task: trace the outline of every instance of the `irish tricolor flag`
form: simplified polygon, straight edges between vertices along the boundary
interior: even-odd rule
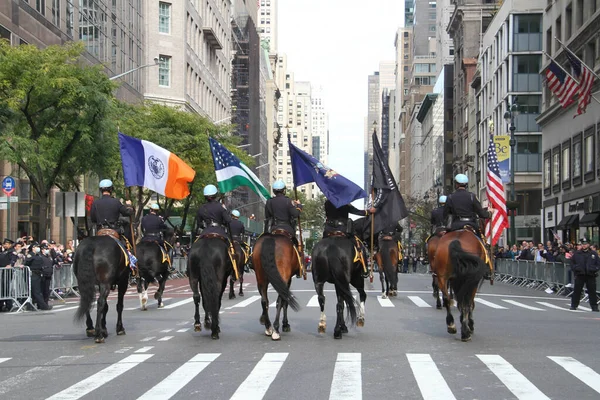
[[[269,192],[262,184],[257,176],[243,163],[220,143],[213,138],[209,138],[210,146],[212,152],[219,190],[223,193],[231,191],[240,186],[247,186],[252,190],[265,202],[270,197]]]
[[[150,142],[125,135],[118,133],[124,178],[126,187],[135,186],[142,186],[147,188],[167,197],[180,200],[189,195],[188,183],[194,179],[195,171],[178,157],[169,151]]]

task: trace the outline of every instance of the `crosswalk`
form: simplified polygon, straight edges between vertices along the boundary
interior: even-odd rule
[[[289,370],[300,375],[314,367],[297,354],[285,352],[266,352],[240,376],[226,375],[232,364],[226,361],[230,355],[214,352],[190,354],[176,363],[169,363],[170,369],[152,367],[161,363],[161,355],[148,352],[156,349],[149,347],[142,347],[111,363],[92,364],[90,359],[83,356],[63,356],[39,366],[22,371],[22,364],[18,358],[0,358],[3,374],[0,378],[0,398],[10,398],[44,378],[62,377],[54,380],[51,386],[45,385],[45,390],[51,391],[43,394],[49,400],[77,400],[91,394],[90,398],[97,398],[114,386],[110,383],[120,378],[128,383],[129,393],[110,393],[124,397],[146,400],[178,398],[188,398],[199,389],[211,384],[215,376],[222,376],[230,383],[221,393],[220,398],[259,400],[265,398],[301,398],[288,393]],[[600,398],[600,361],[590,366],[570,356],[557,355],[541,356],[523,361],[514,355],[484,354],[473,354],[460,361],[448,354],[404,353],[394,359],[395,368],[379,369],[376,377],[390,383],[388,389],[382,392],[392,393],[399,378],[404,393],[418,393],[423,400],[450,400],[464,397],[464,385],[469,386],[470,398],[507,398],[544,400],[556,397],[560,390],[558,386],[567,385],[577,398]],[[358,400],[371,397],[369,381],[375,379],[374,368],[382,360],[370,359],[359,352],[341,352],[320,355],[324,364],[318,364],[323,380],[309,383],[324,396],[327,392],[329,400]],[[86,375],[74,377],[62,373],[62,368],[86,366]],[[467,375],[460,367],[460,362],[475,364]],[[150,385],[136,386],[135,382],[143,375]],[[545,381],[540,382],[538,372],[544,370]],[[493,390],[495,396],[490,396],[489,390]]]

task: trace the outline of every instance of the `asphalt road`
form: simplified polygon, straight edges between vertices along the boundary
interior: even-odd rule
[[[261,310],[253,275],[246,275],[245,297],[232,300],[224,299],[221,317],[221,340],[211,340],[209,332],[193,333],[193,306],[187,280],[173,280],[168,283],[164,310],[151,304],[149,311],[141,312],[133,287],[126,298],[124,320],[127,336],[115,336],[115,298],[111,296],[108,324],[110,335],[104,344],[96,344],[84,335],[84,326],[72,323],[77,299],[70,298],[64,303],[55,302],[52,312],[0,313],[0,399],[194,399],[371,399],[392,398],[415,399],[600,399],[600,353],[598,349],[600,315],[586,311],[568,311],[568,300],[536,291],[497,283],[491,287],[487,281],[481,289],[475,313],[475,332],[471,342],[461,343],[459,334],[446,334],[445,311],[435,310],[428,276],[400,274],[398,297],[390,300],[377,299],[379,283],[367,284],[366,323],[363,328],[352,327],[342,340],[333,339],[335,300],[332,286],[328,285],[326,310],[328,318],[327,332],[323,336],[317,333],[319,314],[310,274],[307,281],[295,278],[291,287],[303,308],[297,313],[290,311],[291,333],[282,333],[282,340],[276,343],[264,335],[264,329],[258,322]]]

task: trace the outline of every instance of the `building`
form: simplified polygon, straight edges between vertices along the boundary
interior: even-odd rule
[[[276,54],[278,50],[278,0],[260,0],[256,2],[259,5],[257,23],[260,36],[262,42],[266,43],[269,51]],[[251,1],[247,2],[251,4]]]
[[[408,125],[406,116],[410,100],[410,85],[413,55],[412,50],[412,28],[407,27],[403,28],[399,28],[396,34],[395,41],[396,66],[395,73],[396,82],[395,89],[397,99],[395,107],[395,121],[399,153],[398,160],[399,164],[398,167],[399,175],[397,179],[401,193],[408,193],[410,170],[409,143],[406,139],[406,134]]]
[[[380,104],[381,94],[379,88],[379,71],[375,71],[374,74],[368,76],[368,105],[367,122],[365,126],[364,141],[364,188],[369,188],[372,171],[373,148],[372,137],[373,130],[375,129],[379,131],[379,121],[381,113]]]
[[[599,229],[600,217],[600,105],[593,98],[585,113],[574,118],[577,113],[577,102],[566,108],[562,108],[553,94],[544,86],[541,115],[536,119],[543,131],[543,172],[542,233],[544,240],[552,240],[555,233],[565,242],[585,237],[597,244],[600,240]],[[597,2],[569,1],[560,0],[546,5],[543,20],[543,49],[569,72],[570,70],[565,51],[554,38],[555,36],[577,55],[584,63],[598,73],[600,68],[598,26],[600,11]],[[592,92],[598,99],[599,80],[595,78]],[[548,57],[544,57],[542,68],[546,67],[550,61]]]
[[[414,18],[414,22],[411,27],[413,32],[413,47],[415,55],[427,55],[430,53],[432,46],[429,41],[436,41],[436,33],[437,29],[436,25],[437,17],[437,0],[415,0]],[[433,47],[435,50],[435,43]],[[410,25],[404,25],[408,27]]]
[[[328,158],[329,152],[329,116],[326,110],[323,87],[313,87],[311,89],[311,95],[312,133],[312,155],[325,165],[329,162]]]
[[[449,23],[451,17],[454,11],[455,6],[448,0],[438,0],[436,3],[436,69],[439,73],[445,65],[453,64],[454,58],[454,49],[453,42],[446,29]]]

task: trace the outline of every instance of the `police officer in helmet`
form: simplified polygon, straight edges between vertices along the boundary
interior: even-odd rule
[[[447,199],[447,196],[441,195],[438,200],[439,206],[432,211],[430,220],[431,224],[431,229],[432,235],[437,235],[441,232],[446,230],[446,226],[444,218],[444,210]]]
[[[93,202],[90,215],[92,223],[96,224],[98,229],[107,228],[118,230],[117,222],[119,221],[119,216],[130,216],[134,214],[134,210],[131,205],[131,201],[127,200],[124,206],[118,199],[112,197],[113,187],[113,183],[109,179],[105,179],[100,182],[99,187],[102,194],[100,198]],[[130,243],[133,241],[130,232],[120,232],[125,234]]]
[[[244,241],[245,228],[243,222],[239,221],[240,213],[238,210],[232,210],[231,215],[232,219],[230,223],[230,232],[233,240],[242,244]]]
[[[330,200],[326,200],[324,205],[326,221],[323,234],[323,238],[330,236],[333,232],[340,231],[342,232],[351,233],[353,227],[349,223],[349,214],[365,217],[376,212],[375,207],[368,210],[362,210],[358,209],[351,204],[344,205],[338,208],[336,208]]]
[[[474,194],[470,192],[466,189],[468,182],[468,177],[462,173],[455,175],[456,191],[447,197],[446,204],[444,208],[444,221],[450,221],[450,231],[462,229],[467,225],[473,228],[478,235],[481,236],[478,224],[478,217],[483,218],[490,218],[490,213],[482,207],[479,201]]]
[[[230,214],[222,204],[217,201],[218,190],[215,185],[209,184],[202,190],[206,201],[198,210],[196,218],[197,226],[202,229],[202,232],[200,238],[210,233],[215,233],[227,239],[225,228],[229,228],[231,220]]]
[[[273,183],[272,188],[275,196],[267,200],[265,207],[265,212],[264,233],[270,233],[277,228],[286,231],[291,237],[295,245],[299,243],[296,237],[294,219],[300,215],[302,207],[299,201],[291,199],[285,195],[286,187],[282,179],[278,179]]]
[[[156,203],[151,205],[149,214],[143,217],[141,223],[142,229],[144,236],[142,240],[151,241],[156,241],[162,246],[164,245],[163,234],[168,228],[165,223],[163,218],[158,215],[159,206]]]

